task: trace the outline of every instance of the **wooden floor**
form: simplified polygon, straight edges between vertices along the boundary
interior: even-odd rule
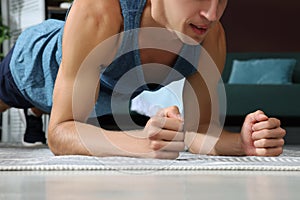
[[[236,171],[216,171],[186,172],[160,172],[144,173],[84,171],[52,171],[44,172],[30,171],[24,172],[0,172],[0,199],[6,200],[27,199],[56,199],[81,199],[111,199],[130,200],[141,199],[145,200],[156,199],[186,200],[197,199],[214,199],[231,200],[235,199],[240,200],[244,199],[251,200],[298,200],[300,195],[299,187],[300,183],[300,176],[299,172],[258,172]]]

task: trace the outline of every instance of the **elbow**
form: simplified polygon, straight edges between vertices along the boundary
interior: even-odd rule
[[[58,142],[59,142],[58,137],[59,134],[57,134],[57,130],[58,129],[54,128],[49,127],[48,130],[48,144],[49,148],[54,155],[56,156],[63,155],[63,154],[60,150]]]
[[[58,156],[59,155],[91,155],[90,153],[81,142],[76,133],[78,133],[77,132],[74,121],[67,121],[62,123],[56,124],[54,125],[50,123],[48,130],[48,145],[53,154]]]

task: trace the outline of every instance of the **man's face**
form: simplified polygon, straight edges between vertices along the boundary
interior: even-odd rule
[[[153,18],[170,30],[174,30],[184,34],[190,37],[199,43],[201,43],[209,31],[212,27],[221,17],[225,9],[227,4],[227,0],[152,0],[152,4],[155,5],[153,12]],[[156,13],[155,8],[159,11]]]

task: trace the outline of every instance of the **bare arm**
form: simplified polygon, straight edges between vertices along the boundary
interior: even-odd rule
[[[219,106],[217,88],[218,81],[220,80],[220,76],[224,66],[226,54],[226,44],[224,31],[220,23],[217,23],[206,37],[202,44],[203,50],[202,48],[199,60],[198,72],[188,78],[185,83],[183,93],[184,107],[185,121],[186,139],[186,143],[192,153],[211,154],[216,154],[215,149],[218,145],[220,136],[226,135],[226,139],[230,135],[222,129],[219,123]],[[226,145],[228,145],[231,140],[234,144],[230,144],[231,149],[235,149],[236,152],[230,152],[234,154],[239,154],[240,148],[237,143],[235,144],[232,138],[226,140]]]
[[[105,134],[108,134],[101,128],[86,124],[86,120],[93,108],[99,92],[99,86],[100,64],[105,64],[104,61],[109,63],[114,54],[116,44],[106,45],[99,54],[97,62],[86,63],[85,58],[89,56],[94,48],[108,38],[119,32],[121,23],[121,16],[116,1],[103,1],[101,2],[93,0],[76,0],[70,12],[65,26],[63,40],[63,55],[54,90],[53,107],[51,114],[49,129],[49,146],[54,153],[59,155],[64,154],[80,154],[89,155],[93,154],[104,155],[122,154],[122,152],[113,146],[109,141]],[[129,142],[131,138],[124,134],[119,134],[118,139]],[[111,43],[116,42],[111,39]],[[114,135],[110,137],[113,140]]]
[[[118,32],[117,27],[100,28],[110,22],[109,15],[117,11],[113,8],[111,12],[106,12],[99,14],[98,12],[102,11],[113,5],[96,3],[96,1],[90,0],[78,0],[74,2],[65,25],[63,39],[62,60],[55,84],[53,98],[53,107],[51,113],[49,128],[49,145],[52,151],[56,154],[83,154],[87,155],[91,153],[86,149],[82,143],[78,133],[78,127],[87,127],[88,130],[93,132],[92,128],[84,123],[92,109],[99,90],[99,66],[91,65],[84,70],[82,66],[85,59],[97,45],[114,34]],[[85,92],[86,98],[76,102],[76,108],[74,111],[73,100],[76,92],[74,88],[75,84],[80,82],[84,84],[80,90]],[[87,80],[83,80],[84,76],[78,77],[77,74],[80,70],[84,71],[90,82],[86,84]]]
[[[182,128],[180,120],[176,119],[170,119],[164,116],[152,118],[147,124],[146,129],[126,132],[120,131],[110,131],[85,123],[93,108],[99,92],[100,85],[99,81],[100,69],[100,64],[107,65],[111,62],[117,49],[119,37],[114,36],[120,32],[122,21],[119,4],[119,0],[77,0],[73,5],[65,25],[63,40],[63,53],[62,62],[58,74],[55,85],[53,97],[53,107],[51,113],[49,128],[49,145],[53,153],[57,155],[76,154],[102,156],[127,156],[144,157],[167,158],[176,158],[181,150],[184,148],[183,137],[183,133],[178,131]],[[94,48],[99,44],[101,48]],[[174,137],[177,142],[172,142]],[[88,57],[92,59],[85,59]]]
[[[184,98],[185,122],[187,130],[185,140],[186,144],[192,153],[219,155],[249,155],[272,156],[282,154],[282,147],[284,143],[283,138],[286,132],[280,126],[280,121],[274,118],[268,118],[261,110],[246,116],[245,121],[242,128],[241,133],[235,133],[224,130],[222,126],[219,122],[219,108],[217,88],[219,77],[214,73],[205,73],[207,67],[214,68],[215,64],[220,74],[222,73],[225,62],[226,53],[225,32],[219,22],[209,34],[203,43],[203,47],[211,57],[214,64],[209,60],[202,62],[203,69],[198,70],[203,74],[196,74],[188,78],[184,88]],[[195,110],[199,109],[200,116],[195,118]],[[209,78],[204,79],[205,75],[209,75]]]

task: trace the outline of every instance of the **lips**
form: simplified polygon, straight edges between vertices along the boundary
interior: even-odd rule
[[[208,26],[204,25],[200,25],[190,24],[191,27],[196,34],[202,35],[206,33],[208,29]]]

